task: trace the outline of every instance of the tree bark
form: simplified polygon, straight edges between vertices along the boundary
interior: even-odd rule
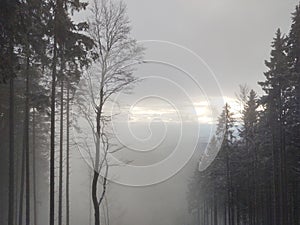
[[[280,213],[279,196],[278,178],[277,180],[278,170],[278,163],[277,165],[278,159],[274,141],[275,138],[273,134],[272,136],[272,146],[273,170],[273,197],[274,213],[274,225],[276,225],[279,223],[280,219]]]
[[[218,206],[216,194],[216,190],[214,190],[213,202],[214,208],[213,210],[214,214],[214,225],[218,225]]]
[[[25,173],[25,152],[23,147],[22,153],[21,168],[21,175],[20,188],[19,205],[19,217],[18,224],[21,225],[23,224],[23,207],[24,193],[24,189]],[[24,140],[23,141],[24,143]]]
[[[92,184],[92,198],[94,209],[94,224],[96,225],[100,225],[100,210],[97,195],[97,186],[98,182],[99,174],[95,169],[94,172]]]
[[[231,198],[231,194],[230,177],[230,173],[229,162],[228,147],[226,150],[226,177],[227,193],[227,205],[228,211],[227,209],[228,217],[228,221],[229,225],[233,225],[232,222],[232,211]]]
[[[30,162],[29,155],[30,157],[29,150],[29,107],[29,75],[29,56],[27,57],[26,74],[26,92],[25,111],[25,126],[24,133],[25,131],[24,139],[25,137],[24,143],[25,141],[25,155],[26,155],[25,159],[26,163],[25,161],[26,169],[25,167],[26,175],[26,225],[30,225]]]
[[[14,80],[13,61],[14,59],[13,54],[14,56],[13,49],[13,43],[12,38],[11,36],[10,45],[10,76],[9,93],[10,91],[9,98],[9,194],[8,215],[8,225],[12,225],[14,221],[14,172],[15,174],[14,167],[15,160],[14,157],[15,152],[14,147],[14,100],[15,102],[14,95]]]
[[[57,49],[56,38],[54,38],[54,52],[52,62],[53,63],[52,68],[52,72],[51,103],[51,126],[50,131],[51,129],[50,140],[50,197],[49,218],[49,225],[54,225],[55,214],[54,210],[55,210],[55,162],[55,104],[56,92],[55,94],[56,88],[56,74],[57,54]]]
[[[51,113],[50,117],[51,117],[50,138],[50,191],[50,199],[49,204],[50,202],[49,213],[49,225],[54,225],[55,213],[54,209],[55,205],[55,103],[56,93],[55,95],[56,87],[56,74],[57,54],[57,50],[56,33],[57,13],[57,9],[55,9],[54,28],[54,40],[53,47],[52,68],[52,74],[51,95]],[[59,0],[56,0],[56,7],[58,4]]]
[[[33,221],[34,225],[37,225],[37,198],[36,181],[36,146],[35,148],[36,143],[35,139],[36,131],[35,132],[36,126],[36,121],[35,123],[36,117],[36,113],[35,109],[33,109],[33,113],[32,128],[32,170],[33,188]]]
[[[66,127],[67,131],[66,132],[66,154],[66,225],[68,225],[70,224],[69,220],[70,214],[70,209],[69,190],[69,179],[70,173],[69,175],[70,161],[70,156],[69,152],[70,144],[69,136],[70,132],[70,94],[70,84],[68,84],[67,87],[67,106],[66,104],[67,110],[67,119],[66,117],[67,122]]]
[[[64,93],[63,95],[64,89],[64,84],[63,80],[61,80],[61,87],[60,100],[61,104],[60,111],[60,139],[59,166],[59,191],[58,210],[58,225],[62,225],[62,204],[63,178],[63,101]],[[63,79],[62,77],[62,73],[60,78]]]

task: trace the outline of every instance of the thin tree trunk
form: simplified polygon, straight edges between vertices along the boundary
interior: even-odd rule
[[[97,189],[99,176],[99,172],[100,168],[99,169],[100,163],[100,145],[101,131],[100,122],[103,104],[103,86],[101,85],[102,88],[100,90],[100,101],[99,108],[96,115],[96,125],[97,123],[96,130],[97,134],[96,135],[96,148],[95,159],[94,172],[92,184],[92,200],[94,208],[94,219],[95,225],[100,225],[100,204],[98,200],[97,193]]]
[[[204,221],[205,214],[204,209],[204,203],[202,203],[201,206],[201,225],[204,225],[205,224]]]
[[[50,148],[50,197],[49,218],[49,225],[54,225],[55,213],[55,183],[55,103],[56,93],[55,95],[56,87],[56,74],[57,54],[57,47],[56,38],[54,38],[54,50],[52,62],[52,77],[51,98],[51,121]]]
[[[25,217],[26,225],[29,225],[30,221],[30,183],[29,185],[30,180],[29,175],[30,177],[29,164],[29,58],[27,55],[26,66],[26,76],[25,80],[26,85],[25,92],[24,123],[23,144],[22,159],[22,163],[21,184],[20,195],[19,216],[19,225],[22,225],[23,221],[23,207],[24,187],[24,183],[25,185],[26,194],[25,197],[25,206],[26,204],[25,212],[26,210]]]
[[[240,225],[240,217],[241,219],[240,215],[241,211],[240,210],[240,204],[238,189],[236,192],[236,208],[237,212],[236,210],[237,225]]]
[[[33,109],[33,113],[32,128],[32,167],[33,175],[32,173],[33,185],[33,221],[34,225],[37,225],[37,198],[36,181],[36,150],[35,146],[36,144],[35,137],[36,133],[35,129],[36,124],[35,119],[36,121],[36,113],[35,109]]]
[[[15,204],[14,216],[14,220],[16,224],[18,224],[19,218],[19,196],[20,190],[19,188],[21,184],[19,183],[21,182],[20,180],[22,172],[21,164],[22,158],[23,148],[22,148],[20,153],[15,155],[15,165],[16,163],[15,172],[15,188],[16,186],[14,193],[15,197],[15,201],[14,206]]]
[[[210,212],[210,224],[213,225],[214,218],[213,203],[213,199],[211,199],[210,202],[210,208],[209,206]]]
[[[267,189],[268,187],[268,224],[273,224],[273,220],[272,213],[273,212],[272,207],[272,193],[271,195],[272,191],[271,192],[272,188],[272,185],[268,184]]]
[[[214,207],[213,211],[214,213],[214,225],[218,225],[218,206],[217,202],[216,191],[214,190],[213,203]]]
[[[93,206],[91,205],[93,205],[92,198],[92,175],[93,174],[89,173],[89,184],[90,182],[89,197],[90,197],[89,200],[90,198],[89,205],[89,224],[92,224],[92,210]]]
[[[197,225],[200,225],[200,217],[201,209],[199,204],[198,202],[197,213]]]
[[[30,161],[29,156],[30,158],[29,149],[29,103],[29,57],[27,57],[26,76],[26,92],[25,111],[25,146],[26,158],[25,156],[26,164],[25,162],[26,167],[25,172],[26,170],[26,225],[30,225]]]
[[[274,135],[272,135],[272,146],[273,170],[273,196],[274,214],[274,225],[277,225],[280,220],[279,213],[280,210],[279,209],[278,193],[278,189],[277,170],[277,155],[275,147],[274,139],[275,139]]]
[[[67,141],[66,150],[66,225],[69,225],[70,210],[69,191],[69,179],[70,173],[69,175],[70,161],[70,156],[69,152],[70,144],[69,136],[70,132],[70,94],[70,84],[68,84],[67,87],[67,119],[66,117],[67,122],[66,127],[67,131],[66,136]]]
[[[294,207],[293,212],[293,224],[298,225],[299,225],[299,214],[298,197],[299,199],[298,194],[298,190],[299,186],[297,180],[296,180],[294,181],[293,182],[293,209]]]
[[[21,175],[20,188],[19,205],[19,217],[18,224],[21,225],[23,224],[23,206],[24,198],[25,174],[25,161],[26,157],[25,154],[25,150],[24,145],[22,151],[21,169]],[[23,138],[23,146],[24,144],[25,138]]]
[[[226,149],[227,153],[226,154],[226,176],[227,192],[227,196],[228,212],[228,221],[229,225],[232,225],[232,211],[231,198],[231,194],[230,177],[229,160],[228,149]]]
[[[60,114],[60,143],[59,168],[59,191],[58,210],[58,225],[62,225],[62,199],[63,175],[63,99],[64,95],[63,94],[64,88],[64,84],[63,80],[61,80],[61,92],[60,99],[61,103]],[[63,79],[62,77],[60,78]]]
[[[254,163],[253,178],[254,194],[253,207],[253,211],[252,224],[255,225],[257,222],[257,194],[258,190],[257,183],[257,168],[258,162],[257,149],[255,144],[254,146]]]
[[[248,215],[249,225],[250,225],[254,224],[252,223],[253,219],[253,207],[252,198],[251,194],[252,194],[250,183],[250,168],[248,168],[247,175],[248,176],[247,183],[247,197],[248,211]],[[254,176],[253,179],[255,179]]]
[[[9,196],[8,217],[8,225],[12,225],[14,222],[14,171],[14,166],[15,161],[14,156],[15,152],[14,147],[14,100],[14,82],[13,61],[13,42],[11,39],[10,44],[10,64],[11,62],[10,69],[10,83],[9,108]]]
[[[206,212],[206,202],[204,199],[203,208],[203,224],[207,224],[206,215],[207,217]]]
[[[283,218],[284,224],[290,224],[290,222],[288,216],[288,211],[289,207],[288,202],[287,177],[288,176],[287,171],[286,152],[286,146],[284,122],[283,116],[281,116],[280,121],[281,119],[280,130],[281,144],[281,148],[282,172],[281,171],[282,177],[282,191],[283,197],[282,195],[283,203],[282,201],[283,207]]]
[[[225,200],[224,209],[224,225],[227,225],[227,208],[228,204]]]

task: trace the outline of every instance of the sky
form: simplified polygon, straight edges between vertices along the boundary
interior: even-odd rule
[[[184,105],[194,106],[187,117],[197,114],[199,122],[210,123],[215,122],[218,115],[221,111],[221,107],[228,101],[235,111],[239,110],[235,104],[235,95],[239,90],[239,84],[246,84],[260,95],[264,94],[257,82],[265,79],[263,74],[267,69],[264,64],[265,60],[269,60],[271,48],[271,43],[277,29],[281,29],[283,33],[288,34],[291,23],[291,15],[298,1],[294,0],[194,0],[154,0],[150,1],[140,0],[126,0],[127,11],[132,27],[132,35],[139,43],[145,47],[145,64],[137,66],[136,76],[146,81],[139,84],[131,98],[117,96],[116,101],[123,102],[123,108],[130,108],[131,112],[137,112],[135,105],[144,110],[139,112],[139,118],[151,118],[151,111],[154,119],[157,114],[164,115],[172,108]],[[197,108],[196,105],[208,103],[207,107]],[[81,14],[81,18],[88,17],[89,12]],[[154,101],[148,101],[150,95]],[[133,116],[132,120],[138,118]],[[176,112],[173,117],[177,116]]]
[[[284,33],[288,33],[291,21],[291,15],[298,1],[296,0],[184,0],[153,0],[149,1],[141,0],[126,0],[128,8],[128,14],[132,23],[133,35],[137,40],[161,40],[173,42],[183,46],[193,51],[203,59],[214,72],[226,96],[234,96],[234,92],[238,90],[238,85],[245,83],[259,92],[261,91],[256,82],[264,79],[263,72],[267,70],[264,64],[264,60],[269,59],[270,45],[277,28],[281,28]]]

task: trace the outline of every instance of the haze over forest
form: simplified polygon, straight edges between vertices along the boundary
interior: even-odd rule
[[[263,1],[229,0],[166,0],[162,1],[126,0],[43,0],[0,0],[0,224],[13,225],[241,225],[300,225],[300,3],[295,0],[290,1],[270,0]]]

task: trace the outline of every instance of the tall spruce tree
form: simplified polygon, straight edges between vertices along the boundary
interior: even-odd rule
[[[287,187],[286,178],[287,174],[286,157],[285,138],[286,134],[285,129],[285,115],[287,110],[285,108],[286,92],[289,81],[289,71],[287,53],[287,41],[286,37],[282,36],[281,32],[279,28],[272,44],[273,49],[271,52],[271,57],[270,61],[266,61],[265,63],[269,70],[265,74],[266,80],[263,82],[259,82],[266,94],[261,101],[266,107],[265,111],[267,120],[269,123],[269,127],[272,138],[273,166],[274,198],[275,218],[276,224],[287,224],[287,198],[286,193]]]
[[[257,135],[258,111],[257,113],[258,101],[257,96],[254,90],[251,90],[247,97],[243,112],[242,113],[242,120],[243,124],[239,134],[242,139],[242,147],[247,153],[243,156],[245,160],[242,161],[244,165],[246,165],[247,170],[245,174],[247,178],[246,182],[248,186],[244,189],[247,190],[246,204],[245,204],[248,210],[248,220],[250,225],[256,224],[257,212],[257,179],[258,175],[257,170],[258,159],[257,154]]]
[[[291,221],[289,222],[296,224],[300,224],[300,218],[299,214],[300,206],[299,207],[300,194],[299,190],[300,186],[300,181],[299,177],[300,171],[300,155],[299,151],[300,145],[300,3],[296,8],[292,15],[292,24],[288,39],[288,52],[289,62],[291,73],[290,79],[289,100],[289,110],[287,114],[287,124],[289,132],[287,143],[288,141],[289,154],[288,158],[290,166],[290,173],[289,175],[292,188],[290,191],[293,194],[290,197],[292,208],[290,212]]]

